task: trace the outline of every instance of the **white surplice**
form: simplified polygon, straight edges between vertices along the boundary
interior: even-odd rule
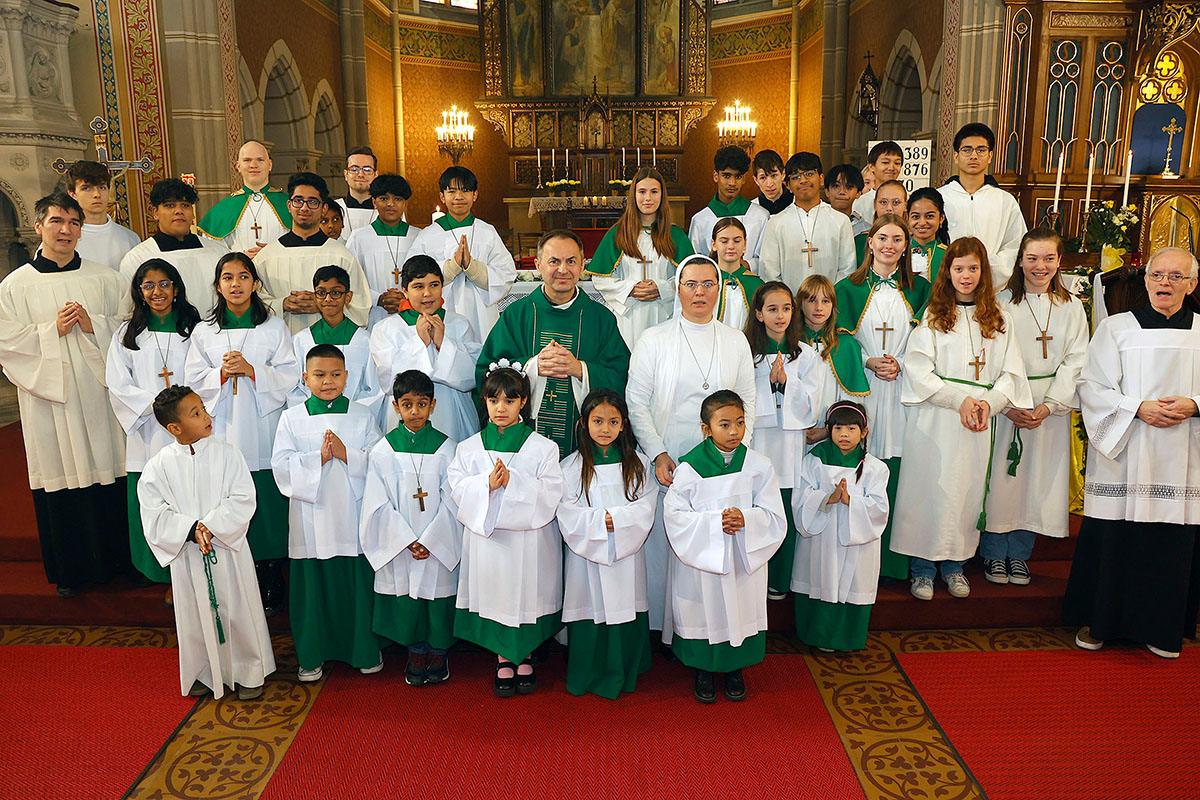
[[[874,201],[877,191],[875,188],[863,192],[852,204],[852,211],[856,213],[865,224],[867,231],[873,225],[875,212],[874,207]]]
[[[671,626],[674,634],[686,639],[705,640],[712,644],[728,643],[735,648],[767,628],[767,562],[785,539],[787,522],[775,470],[766,457],[748,449],[741,471],[703,479],[690,465],[681,462],[663,502],[663,518],[671,548],[669,557]],[[729,508],[741,509],[746,525],[732,536],[722,531],[722,512]],[[663,641],[670,641],[665,627]]]
[[[641,230],[638,239],[639,259],[623,254],[612,272],[606,275],[592,274],[592,285],[602,296],[606,304],[616,317],[619,329],[628,347],[632,349],[644,331],[669,319],[672,315],[676,298],[675,275],[678,261],[658,253],[654,248],[650,230]],[[655,281],[659,296],[656,300],[644,301],[630,297],[634,287],[643,277]],[[640,264],[638,260],[646,260],[647,264]]]
[[[149,458],[175,440],[153,415],[153,403],[156,396],[170,384],[184,383],[185,363],[189,342],[174,331],[167,332],[144,330],[136,336],[137,350],[129,350],[122,342],[128,323],[123,323],[114,336],[108,350],[106,368],[106,378],[110,403],[118,421],[126,434],[126,470],[139,474]],[[162,375],[164,367],[170,374],[165,381]]]
[[[349,274],[352,300],[345,308],[345,315],[364,328],[368,324],[372,294],[367,279],[355,257],[337,239],[328,239],[319,246],[287,246],[277,239],[264,246],[254,258],[263,286],[264,300],[268,299],[273,312],[284,319],[292,334],[310,326],[322,317],[319,313],[309,314],[283,312],[283,301],[294,291],[314,291],[313,276],[320,267],[331,265],[342,267]]]
[[[1194,316],[1191,330],[1142,328],[1130,311],[1105,318],[1096,329],[1078,382],[1078,393],[1089,442],[1084,503],[1084,515],[1103,519],[1183,525],[1200,524],[1200,502],[1195,494],[1200,483],[1200,419],[1194,416],[1171,428],[1155,428],[1136,417],[1141,401],[1172,396],[1188,397],[1200,404],[1200,337]]]
[[[914,407],[907,424],[890,545],[892,551],[937,562],[966,560],[976,553],[980,533],[976,526],[982,508],[992,441],[989,431],[973,432],[962,426],[958,410],[968,395],[988,403],[993,418],[1010,405],[1029,409],[1031,398],[1012,319],[1004,313],[1005,332],[984,340],[971,306],[957,306],[956,323],[949,333],[936,332],[928,326],[928,315],[910,336],[902,366],[902,403]],[[980,353],[984,363],[977,376],[970,363]],[[970,385],[945,379],[974,382],[985,386]],[[997,462],[992,472],[1005,467]]]
[[[83,223],[76,250],[83,259],[102,264],[115,270],[119,269],[122,260],[127,253],[141,242],[140,236],[109,217],[105,223],[98,225]]]
[[[1076,382],[1086,357],[1089,336],[1087,316],[1082,303],[1074,297],[1052,306],[1049,294],[1027,294],[1021,304],[1012,305],[1009,293],[1003,292],[997,298],[1013,322],[1013,329],[1029,381],[1032,409],[1045,402],[1051,413],[1037,429],[1020,431],[1023,450],[1016,476],[1009,476],[1007,457],[1015,426],[1007,416],[998,416],[992,478],[987,504],[987,530],[998,534],[1023,529],[1059,538],[1068,536],[1072,439],[1071,410],[1077,407]],[[1037,341],[1048,318],[1048,333],[1052,338],[1045,343],[1047,358],[1043,358],[1042,342]]]
[[[865,373],[870,392],[865,398],[854,398],[866,407],[869,422],[868,451],[882,460],[902,456],[905,431],[910,414],[901,401],[902,377],[888,382],[877,377],[873,371],[865,367],[867,358],[879,358],[886,354],[892,355],[903,366],[904,353],[912,330],[911,321],[914,314],[901,291],[895,287],[881,283],[873,288],[854,337],[861,345]],[[853,320],[846,320],[848,326]],[[879,329],[890,328],[885,332]]]
[[[370,310],[368,328],[373,330],[374,326],[391,315],[378,304],[379,297],[387,289],[401,290],[401,273],[410,250],[421,229],[410,225],[404,236],[380,236],[369,223],[356,229],[345,242],[347,248],[360,264],[370,289]]]
[[[200,247],[163,251],[155,237],[151,236],[130,250],[120,262],[120,272],[125,282],[125,291],[127,296],[133,276],[145,261],[155,258],[163,259],[175,267],[184,283],[188,300],[203,316],[207,316],[215,305],[216,295],[213,287],[216,265],[220,258],[230,251],[222,240],[214,240],[204,236],[196,236]],[[125,298],[123,308],[126,314],[132,311],[131,300]]]
[[[362,550],[375,570],[374,590],[377,594],[430,600],[453,596],[456,592],[463,539],[463,532],[445,479],[457,445],[448,437],[434,454],[397,452],[386,439],[380,441],[370,450],[359,532]],[[415,560],[408,549],[415,541],[429,550],[430,558]],[[418,499],[419,491],[427,496]]]
[[[530,434],[517,453],[485,451],[480,433],[459,444],[447,474],[448,486],[464,531],[456,605],[483,618],[511,628],[536,622],[541,617],[561,611],[563,596],[562,559],[563,543],[554,517],[563,493],[563,477],[558,458],[558,445],[535,432]],[[488,478],[498,457],[508,467],[509,485],[489,491]]]
[[[127,282],[109,267],[83,260],[77,269],[42,273],[27,263],[0,281],[0,367],[16,388],[30,488],[52,491],[83,488],[97,483],[110,484],[125,474],[125,436],[110,407],[105,384],[106,355],[112,335],[121,322],[118,311],[129,290]],[[78,302],[87,310],[95,333],[87,334],[76,325],[63,337],[58,336],[57,312],[68,302]]]
[[[753,448],[768,458],[774,466],[781,488],[793,488],[801,457],[805,451],[806,439],[805,430],[823,424],[823,409],[818,409],[821,391],[822,371],[829,370],[811,346],[801,343],[800,354],[791,362],[783,355],[784,368],[787,378],[780,393],[774,392],[769,377],[776,355],[770,353],[755,365],[756,401],[753,413],[755,418]]]
[[[771,215],[766,209],[751,201],[746,212],[741,215],[732,215],[742,223],[745,228],[745,237],[746,243],[745,258],[750,270],[756,274],[760,274],[760,253],[765,226]],[[707,254],[712,251],[712,231],[718,221],[725,217],[720,217],[707,205],[691,217],[688,230],[688,236],[695,253]]]
[[[283,495],[289,498],[288,556],[293,559],[312,558],[353,557],[363,553],[359,540],[359,520],[366,480],[368,453],[382,437],[374,416],[365,406],[350,402],[345,413],[310,414],[307,405],[293,406],[282,413],[276,433],[271,465],[276,484]],[[326,430],[332,431],[345,446],[347,462],[334,457],[322,464],[321,449]]]
[[[395,375],[410,369],[417,369],[429,376],[434,383],[434,398],[437,403],[429,422],[456,443],[465,440],[479,431],[479,416],[471,394],[475,386],[475,365],[482,347],[476,333],[465,318],[448,311],[445,317],[445,332],[440,350],[432,343],[425,345],[412,325],[399,315],[391,315],[375,327],[370,336],[370,352],[380,385],[390,398]],[[396,427],[398,416],[389,402],[385,408],[387,428]]]
[[[766,281],[777,280],[783,281],[795,292],[803,280],[810,274],[822,274],[834,283],[852,273],[858,266],[851,223],[849,218],[822,201],[807,213],[794,204],[769,219],[765,225],[760,256],[761,277]],[[808,253],[803,251],[810,243],[815,249],[811,254],[811,269]]]
[[[431,255],[441,266],[444,272],[453,265],[452,272],[458,272],[444,287],[445,308],[465,317],[483,341],[499,317],[499,300],[507,295],[517,275],[515,262],[496,229],[488,223],[475,218],[471,225],[444,230],[437,222],[421,230],[409,251],[409,257],[420,254]],[[487,287],[479,287],[452,263],[463,235],[466,239],[472,260],[484,261],[487,271]]]
[[[349,208],[345,196],[334,200],[335,204],[340,208],[343,222],[343,229],[339,241],[348,246],[349,241],[355,232],[370,227],[371,223],[378,217],[378,213],[372,204],[370,208]]]
[[[342,351],[346,361],[347,381],[344,393],[350,400],[368,407],[382,428],[387,418],[386,408],[391,406],[387,399],[390,394],[390,382],[385,390],[380,384],[370,350],[370,338],[368,332],[360,327],[355,332],[350,342],[345,345],[335,345]],[[289,407],[303,403],[310,394],[303,380],[303,374],[306,369],[306,355],[315,345],[311,328],[304,328],[293,336],[292,343],[298,370],[297,382],[288,395],[287,402]]]
[[[253,560],[245,537],[256,506],[256,493],[245,460],[236,448],[211,436],[187,446],[172,442],[150,459],[137,485],[144,533],[158,563],[170,569],[180,656],[180,690],[185,696],[197,679],[221,697],[226,686],[260,687],[276,667]],[[209,565],[225,642],[220,643],[205,572],[204,557],[197,544],[186,540],[197,520],[211,531],[216,563]]]
[[[886,491],[889,477],[887,464],[867,453],[861,478],[856,478],[857,467],[828,466],[811,453],[805,456],[795,479],[796,487],[792,497],[792,510],[798,532],[790,587],[792,591],[822,602],[869,605],[875,602],[879,578],[881,538],[889,516],[889,502]],[[846,481],[849,504],[826,505],[826,501],[842,480]]]
[[[259,245],[276,241],[279,237],[288,232],[288,228],[280,219],[274,207],[262,192],[256,192],[244,186],[238,192],[248,192],[252,195],[246,202],[242,213],[232,231],[221,240],[230,251],[243,253]],[[260,228],[257,232],[253,229],[256,225]]]
[[[823,357],[824,345],[819,339],[813,346],[820,362],[820,367],[816,372],[815,378],[817,385],[815,405],[816,418],[818,426],[824,426],[828,410],[833,404],[842,400],[848,400],[865,405],[865,401],[869,395],[854,395],[845,390],[833,369],[832,361]],[[805,453],[817,443],[808,444],[805,438]],[[843,333],[839,336],[848,335]]]
[[[213,434],[239,447],[252,471],[270,469],[275,432],[289,392],[294,387],[297,368],[291,338],[283,321],[275,316],[254,328],[234,328],[222,329],[211,323],[201,323],[194,331],[185,366],[186,383],[200,396],[213,418]],[[255,371],[255,379],[243,376],[222,381],[220,373],[224,354],[239,350]]]
[[[576,451],[561,462],[565,488],[557,514],[559,529],[566,544],[563,613],[562,622],[589,621],[599,624],[616,625],[634,621],[636,614],[648,611],[645,555],[642,549],[655,521],[658,487],[653,478],[653,466],[641,452],[637,454],[645,469],[645,480],[632,502],[627,498],[621,463],[596,465],[587,498],[583,496],[581,480],[582,457]],[[606,513],[612,517],[614,531],[608,532],[605,520]]]
[[[981,239],[987,251],[994,285],[997,291],[1006,284],[1013,271],[1021,240],[1027,230],[1027,224],[1013,195],[1003,189],[986,184],[973,194],[968,193],[959,182],[951,180],[938,189],[944,201],[950,242],[969,235]]]

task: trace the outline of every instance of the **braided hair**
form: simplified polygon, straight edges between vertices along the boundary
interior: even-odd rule
[[[832,404],[826,414],[826,426],[832,437],[832,426],[837,425],[847,426],[852,425],[858,425],[863,432],[862,449],[862,456],[855,472],[855,478],[856,484],[861,478],[867,452],[867,444],[866,435],[868,426],[865,406],[848,400],[843,400]]]

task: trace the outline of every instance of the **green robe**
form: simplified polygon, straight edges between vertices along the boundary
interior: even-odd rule
[[[924,245],[914,242],[912,248],[914,252],[919,250],[924,252],[929,262],[929,266],[928,281],[932,284],[935,280],[948,247],[944,244],[935,240],[926,245]]]
[[[200,232],[214,239],[223,239],[235,230],[254,192],[247,187],[243,187],[227,197],[221,200],[208,211],[196,227]],[[288,195],[284,191],[267,186],[262,191],[274,213],[285,230],[290,230],[292,225],[292,217],[287,205]]]
[[[501,315],[484,344],[476,366],[476,386],[482,386],[488,366],[502,358],[526,364],[552,340],[556,340],[586,364],[590,389],[605,388],[624,394],[628,373],[630,353],[618,329],[616,319],[610,311],[579,289],[570,307],[560,309],[553,306],[539,286],[527,296],[512,303]],[[538,433],[556,442],[561,458],[576,449],[577,403],[584,399],[574,397],[573,378],[548,378],[540,406],[534,413]]]
[[[605,234],[588,264],[588,273],[605,276],[612,275],[624,254],[616,245],[616,234],[618,226],[614,225]],[[671,259],[672,264],[676,266],[685,258],[694,253],[694,249],[684,230],[678,226],[672,224],[670,233],[675,252]],[[647,226],[642,230],[650,230]],[[634,258],[642,258],[641,254]]]
[[[870,391],[864,371],[861,347],[853,337],[848,335],[838,335],[836,347],[830,352],[828,361],[841,390],[847,395],[866,396]],[[817,332],[805,327],[803,334],[803,342],[814,346],[819,341],[823,341],[821,335]],[[822,359],[826,356],[822,351]]]

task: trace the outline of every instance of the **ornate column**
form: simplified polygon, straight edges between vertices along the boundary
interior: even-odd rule
[[[401,23],[400,6],[400,0],[391,0],[391,49],[393,73],[393,79],[396,157],[397,170],[398,174],[404,175],[406,170],[406,163],[404,137],[404,112],[402,86],[402,65],[400,55],[400,27]]]
[[[1004,3],[1000,0],[945,0],[943,40],[945,44],[938,135],[937,180],[939,184],[952,173],[953,136],[959,127],[969,122],[984,122],[996,130],[999,121],[1000,89],[1003,61]]]
[[[822,87],[822,112],[820,154],[823,165],[830,166],[841,161],[845,142],[847,68],[848,26],[850,0],[824,0]]]
[[[368,144],[366,72],[365,37],[363,0],[340,0],[340,24],[343,82],[343,115],[346,150]]]

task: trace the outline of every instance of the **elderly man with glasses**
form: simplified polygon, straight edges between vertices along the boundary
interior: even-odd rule
[[[1183,637],[1195,638],[1200,597],[1200,463],[1200,324],[1186,300],[1197,284],[1197,260],[1189,251],[1166,247],[1150,257],[1145,278],[1150,305],[1104,319],[1095,331],[1077,387],[1089,441],[1083,518],[1064,604],[1065,621],[1081,626],[1075,644],[1087,650],[1099,650],[1106,641],[1118,639],[1143,644],[1155,655],[1168,659],[1180,656]]]
[[[314,173],[300,172],[289,178],[287,203],[292,215],[291,230],[264,246],[254,259],[273,312],[282,315],[293,334],[312,325],[320,318],[320,310],[313,289],[313,276],[320,267],[333,265],[343,268],[349,276],[352,299],[345,313],[356,325],[366,327],[371,303],[371,292],[364,273],[357,260],[341,242],[331,239],[321,232],[319,225],[323,212],[330,202],[325,180]]]

